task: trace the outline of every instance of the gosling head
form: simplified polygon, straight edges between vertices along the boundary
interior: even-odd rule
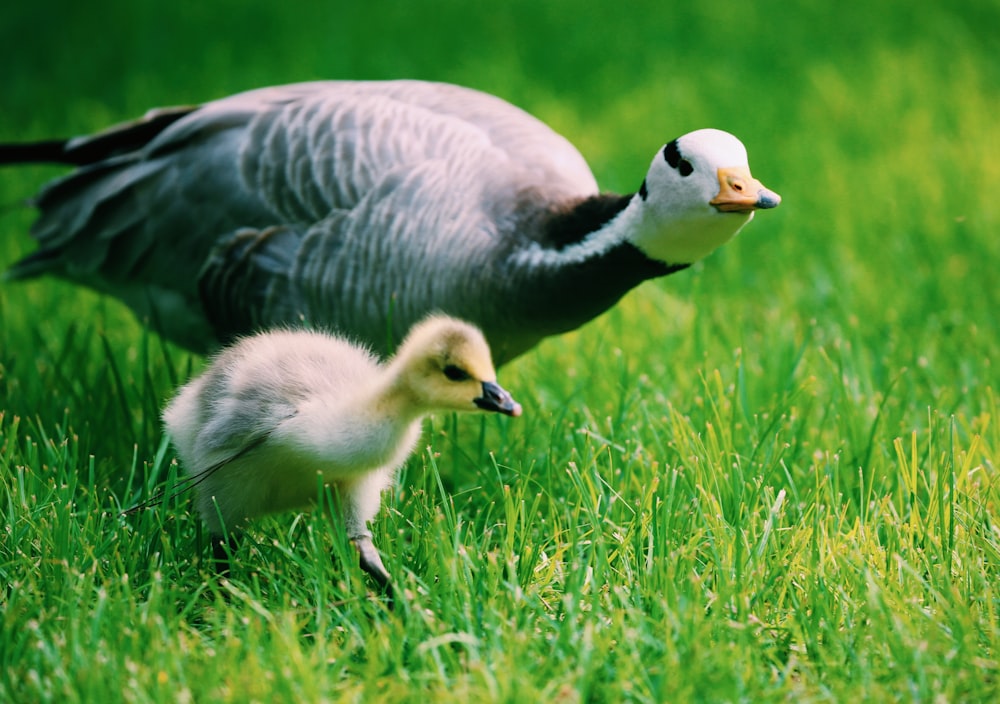
[[[441,410],[472,411],[478,409],[518,417],[523,409],[507,391],[498,385],[489,347],[482,333],[475,327],[462,321],[442,315],[433,315],[414,326],[401,345],[393,362],[400,380],[417,406],[426,411]]]
[[[668,264],[690,264],[702,258],[727,241],[752,219],[756,210],[774,208],[781,202],[780,197],[751,175],[745,146],[733,135],[717,129],[702,129],[682,136],[665,145],[654,158],[636,199],[640,210],[636,230],[631,239],[647,256]]]

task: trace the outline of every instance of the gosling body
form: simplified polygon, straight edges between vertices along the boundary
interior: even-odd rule
[[[205,372],[182,388],[164,411],[164,420],[186,472],[197,486],[196,507],[212,534],[216,560],[224,566],[228,550],[223,537],[239,531],[249,520],[265,514],[313,506],[325,485],[335,488],[334,520],[339,520],[358,549],[362,568],[391,593],[390,577],[372,543],[367,524],[379,510],[382,492],[392,485],[397,469],[415,449],[424,415],[437,411],[491,411],[518,416],[522,408],[497,384],[488,346],[478,329],[446,316],[434,316],[416,325],[392,360],[383,364],[371,352],[339,337],[313,331],[281,330],[248,337],[219,353]]]

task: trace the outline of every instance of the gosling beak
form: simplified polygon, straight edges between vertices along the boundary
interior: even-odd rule
[[[474,402],[480,409],[497,412],[507,415],[516,417],[521,415],[522,409],[521,405],[512,398],[511,394],[494,382],[482,382],[483,396],[475,399]]]
[[[746,213],[761,209],[775,208],[782,200],[779,195],[763,186],[761,182],[752,177],[748,168],[742,167],[718,168],[718,177],[720,185],[719,193],[710,201],[711,205],[721,212],[739,212]]]

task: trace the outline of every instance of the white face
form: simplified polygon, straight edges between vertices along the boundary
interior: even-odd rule
[[[729,133],[713,129],[703,129],[683,136],[669,143],[654,157],[640,193],[643,197],[637,215],[636,230],[631,240],[650,257],[671,264],[688,264],[702,258],[731,238],[751,219],[756,209],[775,207],[781,199],[750,176],[746,150],[742,143]]]

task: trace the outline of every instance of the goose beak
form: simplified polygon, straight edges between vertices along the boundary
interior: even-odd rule
[[[484,410],[496,412],[515,417],[521,415],[522,411],[521,405],[514,400],[511,394],[494,382],[482,382],[483,396],[473,400],[476,406]]]
[[[759,181],[752,177],[748,168],[743,167],[718,168],[718,177],[720,185],[719,193],[709,203],[721,212],[737,212],[746,213],[761,209],[768,209],[776,207],[780,203],[781,199],[779,195],[768,189]]]

